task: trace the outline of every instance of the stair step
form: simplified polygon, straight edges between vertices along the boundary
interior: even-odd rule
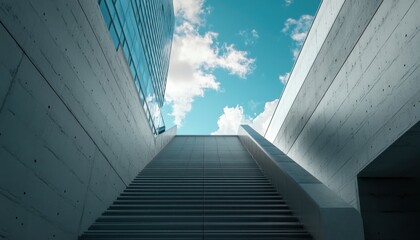
[[[131,215],[134,216],[151,215],[158,216],[171,214],[172,215],[179,214],[198,215],[202,216],[203,214],[206,216],[225,214],[231,215],[240,214],[250,215],[254,214],[256,215],[260,214],[269,215],[292,215],[292,211],[287,209],[283,210],[283,209],[279,210],[269,209],[241,209],[237,210],[227,209],[214,209],[212,210],[196,208],[198,209],[178,209],[180,208],[172,209],[167,209],[157,208],[155,209],[133,210],[108,210],[102,215],[107,216],[127,216]]]
[[[190,204],[186,204],[181,206],[178,204],[170,203],[158,204],[154,204],[134,204],[114,205],[110,206],[108,210],[113,210],[128,209],[132,210],[151,209],[198,209],[217,210],[221,210],[225,209],[232,210],[241,210],[264,209],[273,209],[271,210],[280,209],[288,209],[288,204],[247,204],[235,205],[229,204],[231,205],[225,204],[212,204],[206,203],[204,206],[202,203]]]
[[[152,223],[148,222],[142,223],[138,222],[134,223],[129,222],[117,223],[101,223],[95,222],[88,230],[168,230],[203,230],[201,229],[210,230],[236,230],[234,231],[245,230],[249,231],[252,230],[269,230],[273,231],[283,229],[303,229],[303,226],[298,222],[253,222],[206,222],[203,226],[203,222],[191,221],[168,221],[164,222],[154,222]]]
[[[312,238],[289,207],[286,201],[258,167],[246,150],[235,150],[234,154],[229,151],[217,153],[243,157],[232,158],[222,157],[224,164],[217,164],[220,159],[210,160],[200,160],[180,158],[155,158],[128,186],[112,204],[79,239],[84,240],[116,239],[123,240],[145,239],[152,240],[217,240],[308,240]],[[191,168],[187,161],[199,161],[194,163],[195,168]],[[213,155],[217,152],[215,148]]]
[[[266,215],[262,214],[250,215],[239,214],[233,215],[222,214],[205,216],[194,216],[182,214],[178,215],[173,215],[168,214],[159,216],[152,215],[130,216],[103,216],[97,219],[96,223],[118,223],[122,222],[127,223],[139,222],[143,223],[145,222],[149,223],[156,222],[160,223],[169,221],[170,222],[174,221],[181,222],[205,222],[206,224],[211,223],[242,222],[270,222],[274,221],[291,222],[296,222],[298,221],[296,217],[288,215]]]
[[[90,231],[80,238],[81,240],[108,239],[145,239],[162,240],[166,239],[181,240],[200,240],[204,239],[231,240],[239,239],[248,240],[252,239],[271,240],[309,240],[313,238],[305,231],[301,230],[287,231],[260,231],[254,232],[242,231],[238,232],[228,231],[189,231],[171,231],[170,233],[162,231],[161,232],[145,231],[98,231]]]

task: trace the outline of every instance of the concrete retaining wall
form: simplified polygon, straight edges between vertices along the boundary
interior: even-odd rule
[[[121,52],[116,51],[108,33],[96,1],[78,1],[50,0],[34,1],[24,0],[18,1],[6,0],[0,2],[0,186],[0,239],[75,239],[100,215],[135,176],[175,135],[176,129],[171,129],[156,138],[151,132],[129,71]]]
[[[420,23],[417,15],[420,10],[420,1],[391,0],[377,1],[345,0],[325,39],[310,40],[315,29],[311,29],[305,45],[311,46],[322,41],[323,45],[314,61],[309,62],[311,70],[303,77],[304,81],[298,91],[294,94],[293,102],[288,111],[281,111],[282,105],[279,105],[266,135],[273,143],[313,175],[342,197],[346,201],[358,209],[357,174],[400,136],[417,122],[420,117],[420,66]],[[291,87],[300,80],[293,77],[293,72],[283,95],[290,95]],[[323,1],[320,9],[329,8],[333,1]],[[298,61],[304,61],[306,55],[300,54]]]
[[[316,240],[360,240],[364,239],[362,219],[360,214],[352,207],[346,203],[323,184],[277,148],[253,129],[247,125],[242,125],[239,129],[239,136],[242,143],[257,162],[266,176],[281,194],[300,221]]]

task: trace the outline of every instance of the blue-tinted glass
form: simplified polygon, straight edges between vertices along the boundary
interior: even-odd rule
[[[136,72],[135,68],[132,61],[131,60],[129,65],[132,75],[135,76]]]
[[[123,37],[122,30],[122,26],[120,24],[118,16],[117,18],[116,16],[113,20],[114,25],[116,29],[117,35],[120,36],[121,39]]]
[[[163,119],[160,112],[160,108],[163,104],[166,82],[167,71],[168,73],[170,49],[174,27],[173,6],[171,0],[100,0],[98,2],[109,30],[116,49],[121,44],[134,81],[151,127],[153,132],[157,132],[161,133],[164,128]]]
[[[110,29],[110,33],[113,41],[114,43],[115,48],[118,48],[119,43],[119,39],[115,29],[113,25],[112,25]]]
[[[136,78],[135,84],[138,92],[140,92],[140,84],[137,77]]]
[[[119,0],[117,1],[116,2],[116,7],[118,12],[122,14],[120,15],[124,18],[125,18],[127,10],[129,6],[130,0]],[[124,23],[124,19],[120,19],[123,21]]]
[[[140,47],[140,43],[138,41],[134,41],[133,46],[133,57],[134,65],[135,65],[137,70],[139,70],[138,67],[139,67],[138,56],[138,52]]]
[[[124,41],[123,44],[124,53],[126,58],[128,58],[130,55],[129,49],[128,48],[127,41]]]
[[[148,76],[147,78],[148,74],[147,76],[146,71],[143,71],[141,76],[140,81],[143,87],[144,90],[147,86],[149,81],[148,80]]]
[[[111,18],[109,14],[108,10],[104,1],[102,1],[100,5],[101,10],[106,24],[108,27],[111,21]]]
[[[109,13],[112,19],[115,17],[115,9],[114,5],[111,0],[107,0],[105,1],[107,4],[107,8],[108,6]]]
[[[143,103],[144,105],[144,100],[145,100],[143,92],[141,85],[140,86],[139,94],[142,105]]]

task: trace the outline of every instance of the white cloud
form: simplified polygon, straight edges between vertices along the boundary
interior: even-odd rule
[[[278,103],[278,98],[274,100],[269,102],[266,102],[264,107],[264,111],[254,118],[252,121],[251,127],[252,127],[263,136],[264,136],[266,130],[269,125],[270,122]]]
[[[242,124],[248,124],[263,136],[269,124],[278,102],[278,99],[275,100],[265,103],[264,111],[258,115],[254,118],[250,117],[245,114],[242,106],[238,105],[235,107],[224,107],[224,112],[219,118],[217,123],[219,128],[214,132],[210,134],[215,135],[232,134],[234,135],[238,133],[239,126]]]
[[[236,135],[238,131],[239,126],[242,124],[246,124],[250,122],[250,118],[244,114],[244,111],[242,106],[237,105],[236,107],[231,107],[225,106],[223,110],[224,112],[219,118],[217,122],[218,126],[218,129],[214,132],[210,134],[214,135]]]
[[[203,8],[204,0],[193,1],[189,0],[175,0],[174,5],[177,22],[173,39],[171,57],[166,90],[165,97],[165,104],[169,104],[172,108],[170,115],[174,117],[174,123],[180,127],[187,113],[191,111],[193,102],[196,97],[203,97],[206,90],[220,90],[220,84],[213,73],[214,69],[224,69],[233,75],[244,78],[251,73],[254,67],[255,59],[248,57],[248,52],[237,50],[233,44],[219,44],[217,41],[218,33],[214,32],[207,32],[200,34],[199,29],[203,20],[203,16],[207,12]]]
[[[279,80],[285,85],[287,83],[290,76],[290,72],[286,72],[285,74],[279,76]]]
[[[282,32],[289,35],[294,41],[294,46],[292,50],[293,55],[295,60],[296,59],[305,40],[311,25],[314,18],[313,16],[309,15],[303,15],[298,19],[288,18],[286,21],[282,30]]]
[[[236,75],[244,79],[254,68],[253,64],[256,60],[248,57],[246,51],[242,51],[236,50],[234,44],[228,45],[225,44],[224,47],[225,52],[222,56],[218,56],[218,57],[214,59],[216,63],[216,67],[223,68],[229,71],[231,75]]]
[[[201,24],[202,22],[202,16],[206,11],[207,10],[203,9],[204,0],[174,0],[173,2],[174,6],[174,10],[176,17],[182,21],[183,20],[189,21],[190,23],[197,24]]]
[[[286,6],[290,6],[293,2],[295,0],[285,0],[285,2]]]
[[[238,33],[243,39],[244,43],[246,46],[250,45],[254,45],[259,37],[259,35],[256,29],[252,29],[251,31],[246,30],[242,30]]]

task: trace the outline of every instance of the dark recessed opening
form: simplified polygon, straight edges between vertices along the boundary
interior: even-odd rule
[[[405,133],[382,153],[364,169],[358,174],[358,181],[360,208],[364,224],[365,240],[376,239],[418,239],[417,226],[420,210],[420,121]]]

